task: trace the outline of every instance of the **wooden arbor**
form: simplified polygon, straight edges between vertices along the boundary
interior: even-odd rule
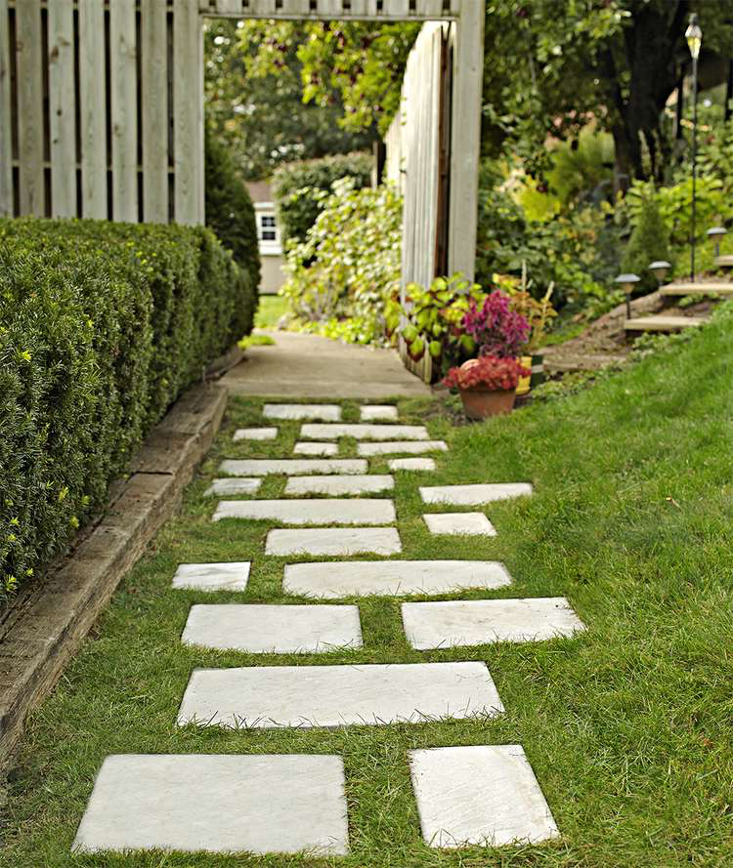
[[[203,84],[202,21],[206,17],[330,20],[445,21],[452,32],[453,72],[449,193],[448,270],[473,274],[482,73],[484,4],[481,0],[0,0],[0,215],[74,216],[129,221],[201,223],[204,217]],[[406,183],[417,186],[429,181],[414,174]]]

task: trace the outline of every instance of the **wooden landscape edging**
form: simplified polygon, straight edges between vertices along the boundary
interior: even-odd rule
[[[207,452],[219,428],[227,403],[226,386],[205,383],[190,389],[172,408],[146,439],[131,468],[130,478],[116,489],[99,524],[81,542],[70,557],[60,561],[56,569],[25,598],[9,620],[6,634],[0,641],[0,769],[7,762],[22,736],[27,714],[49,694],[69,660],[74,656],[125,574],[135,564],[158,529],[177,510],[183,490]]]

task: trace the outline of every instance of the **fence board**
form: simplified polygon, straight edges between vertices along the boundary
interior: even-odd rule
[[[21,215],[45,216],[45,202],[43,160],[44,156],[43,141],[43,104],[41,27],[40,0],[26,0],[16,8],[17,104],[19,158],[20,162],[19,185],[19,207]]]
[[[166,223],[169,217],[168,192],[168,118],[167,29],[166,0],[141,0],[141,105],[143,186],[143,219],[147,222]]]
[[[248,11],[255,16],[268,16],[273,15],[276,11],[276,5],[275,0],[249,0],[249,7]]]
[[[216,9],[218,14],[227,15],[231,14],[236,15],[241,15],[243,5],[242,0],[217,0]]]
[[[110,113],[112,136],[112,194],[113,220],[135,222],[138,217],[137,145],[138,141],[137,118],[137,60],[135,0],[116,0],[110,7]]]
[[[9,19],[7,0],[0,0],[0,216],[12,216],[13,212],[12,146],[11,113],[10,48]]]
[[[351,5],[351,14],[354,16],[371,16],[373,17],[377,15],[377,0],[352,0]]]
[[[77,217],[75,88],[74,75],[74,49],[73,0],[54,0],[48,7],[49,104],[51,179],[51,214],[55,217]]]
[[[344,5],[342,0],[317,0],[317,14],[325,16],[333,16],[334,18],[338,18],[344,15]]]
[[[79,0],[79,53],[81,148],[82,188],[82,217],[106,219],[108,215],[107,206],[107,165],[105,71],[104,30],[104,0]]]
[[[174,209],[176,222],[192,226],[203,221],[203,38],[197,0],[174,0],[173,41],[174,186]]]
[[[383,16],[389,18],[406,18],[415,17],[410,15],[410,4],[409,0],[383,0]]]

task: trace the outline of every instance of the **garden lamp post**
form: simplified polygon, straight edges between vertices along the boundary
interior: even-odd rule
[[[666,276],[668,271],[672,267],[668,261],[653,261],[648,267],[653,273],[657,281],[659,288]]]
[[[702,40],[702,32],[697,20],[697,16],[694,12],[690,17],[690,22],[685,34],[692,60],[693,81],[692,90],[693,112],[692,149],[691,158],[692,184],[691,229],[691,282],[695,279],[696,214],[696,167],[697,145],[697,102],[698,80],[698,61]]]
[[[620,284],[625,293],[627,319],[631,319],[631,303],[630,299],[636,283],[640,281],[639,276],[629,273],[622,274],[615,278],[614,282]]]
[[[707,231],[707,237],[713,239],[715,247],[715,257],[718,258],[720,254],[720,246],[722,238],[727,234],[727,230],[723,227],[715,227]]]

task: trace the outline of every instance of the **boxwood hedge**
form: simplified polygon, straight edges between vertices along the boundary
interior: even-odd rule
[[[176,226],[116,224],[100,221],[24,219],[0,221],[0,602],[66,545],[79,526],[104,502],[110,481],[121,475],[140,441],[182,391],[199,378],[210,361],[251,330],[256,304],[256,277],[238,267],[208,229]]]

